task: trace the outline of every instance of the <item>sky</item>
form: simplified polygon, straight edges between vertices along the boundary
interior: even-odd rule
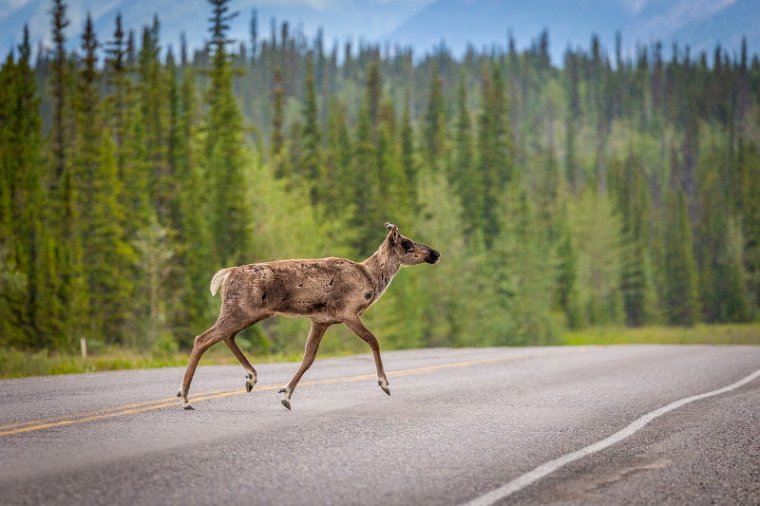
[[[319,27],[323,27],[328,40],[362,37],[368,40],[377,40],[391,32],[403,21],[433,0],[231,0],[232,9],[241,13],[233,23],[233,34],[239,38],[247,36],[250,13],[255,7],[259,13],[259,32],[268,35],[271,16],[290,21],[295,29],[301,22],[306,35],[313,36]],[[121,10],[126,27],[138,29],[151,21],[153,14],[157,12],[165,27],[162,40],[177,43],[180,29],[185,29],[191,42],[200,43],[205,36],[210,5],[204,0],[67,0],[67,14],[71,22],[67,32],[70,39],[79,35],[88,11],[92,14],[97,32],[103,38],[101,26],[110,34],[116,12]],[[23,24],[29,23],[33,45],[41,39],[49,46],[51,0],[0,0],[0,51],[20,41]]]
[[[260,38],[270,35],[270,20],[289,21],[293,32],[301,28],[307,37],[313,37],[319,27],[324,29],[326,47],[330,48],[335,40],[347,40],[373,42],[384,40],[396,30],[417,13],[437,0],[231,0],[231,8],[241,14],[232,23],[231,37],[247,43],[252,9],[258,10]],[[101,40],[110,39],[117,11],[122,13],[125,27],[139,31],[157,12],[162,23],[161,42],[165,47],[178,46],[181,32],[185,32],[191,47],[200,47],[207,37],[210,8],[206,0],[67,0],[67,14],[71,22],[67,32],[70,48],[77,46],[87,12],[93,15],[96,32]],[[710,17],[740,0],[605,0],[629,12],[632,23],[627,29],[628,39],[650,40],[670,34],[692,22]],[[51,0],[0,0],[0,55],[20,42],[23,24],[29,23],[33,47],[41,41],[49,48]],[[413,26],[412,35],[427,31],[427,38],[439,42],[446,34],[424,24]],[[414,43],[418,54],[430,49],[430,40]],[[520,2],[518,0],[458,0],[464,3]],[[520,11],[530,11],[531,0],[523,0],[526,4],[515,3]],[[562,13],[555,12],[555,22],[564,23]],[[580,5],[600,0],[573,0]],[[483,24],[474,23],[475,30],[483,32]],[[557,51],[561,51],[565,44],[561,41],[551,41],[558,43]],[[529,17],[531,22],[540,24],[541,18]],[[453,7],[454,0],[442,0]],[[518,48],[528,42],[518,40]],[[571,0],[556,0],[570,4]],[[470,33],[459,35],[470,38]],[[760,35],[755,36],[760,45]],[[760,0],[755,0],[760,9]]]

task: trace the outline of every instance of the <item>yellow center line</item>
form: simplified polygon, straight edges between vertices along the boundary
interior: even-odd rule
[[[61,418],[48,418],[8,424],[0,426],[0,436],[5,436],[25,433],[47,429],[91,422],[178,406],[178,400],[175,396],[125,405],[103,410],[81,413]],[[401,377],[428,373],[444,369],[461,368],[523,358],[526,356],[514,356],[465,361],[387,372],[388,377]],[[328,385],[371,380],[376,378],[376,374],[366,374],[361,375],[312,380],[301,382],[298,386]],[[212,391],[191,395],[189,401],[194,404],[209,400],[245,394],[245,389],[226,389]],[[267,391],[280,389],[281,385],[262,385],[256,387],[255,391]]]
[[[176,396],[124,405],[118,407],[84,412],[62,418],[56,417],[18,422],[2,425],[0,425],[0,436],[7,429],[30,425],[60,421],[64,419],[73,418],[98,416],[121,410],[146,406],[154,404],[160,404],[177,400]],[[227,390],[215,390],[201,394],[206,395],[229,391]]]

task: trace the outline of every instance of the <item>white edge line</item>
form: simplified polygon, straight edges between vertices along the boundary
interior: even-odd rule
[[[692,402],[725,393],[738,388],[750,382],[760,376],[760,368],[742,379],[728,386],[705,393],[678,400],[644,415],[637,419],[626,427],[606,438],[576,451],[547,462],[524,474],[498,488],[467,502],[462,506],[488,506],[517,492],[568,464],[588,455],[601,451],[627,438],[660,416]]]

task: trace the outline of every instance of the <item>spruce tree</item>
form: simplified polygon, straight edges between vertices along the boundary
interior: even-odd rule
[[[271,157],[275,166],[275,175],[282,178],[285,174],[284,165],[282,158],[283,156],[284,140],[284,103],[285,97],[281,71],[278,66],[274,71],[273,94],[273,112],[270,145],[271,143]]]
[[[114,141],[107,135],[101,135],[96,171],[90,196],[92,208],[90,227],[91,231],[87,254],[90,265],[88,269],[89,283],[89,292],[93,302],[91,306],[91,316],[93,335],[102,338],[105,342],[120,343],[126,342],[123,336],[125,326],[131,315],[132,305],[128,302],[133,290],[130,268],[135,259],[135,253],[131,244],[126,241],[125,232],[121,225],[124,221],[123,212],[119,199],[119,184]]]
[[[301,136],[302,142],[301,158],[297,168],[298,173],[302,175],[309,184],[313,186],[317,184],[317,177],[320,173],[321,161],[321,139],[318,122],[318,115],[313,58],[308,58],[306,62],[305,97],[302,114],[304,123]],[[316,188],[311,188],[312,202],[316,204]]]
[[[114,143],[106,128],[111,110],[109,102],[100,100],[100,87],[97,57],[98,44],[91,17],[88,13],[82,38],[83,59],[76,96],[77,128],[76,170],[70,171],[76,180],[77,205],[80,212],[82,243],[87,256],[89,266],[86,271],[88,295],[91,299],[88,318],[89,324],[88,335],[111,342],[122,342],[121,335],[130,307],[126,302],[132,290],[129,268],[134,255],[126,240],[122,225],[124,218],[119,199],[120,188]]]
[[[509,317],[502,318],[501,334],[495,345],[523,345],[530,342],[548,344],[554,339],[556,330],[550,319],[545,318],[552,305],[554,284],[553,258],[547,254],[548,243],[545,231],[541,229],[525,188],[513,183],[500,202],[503,222],[499,228],[500,234],[494,238],[491,253],[495,265],[500,266],[489,274],[495,288],[493,297]]]
[[[577,254],[572,242],[572,235],[564,215],[559,227],[556,254],[557,262],[555,284],[555,300],[564,315],[567,326],[574,329],[582,326],[582,319],[579,304],[579,293],[577,267]]]
[[[97,55],[98,42],[93,26],[91,16],[87,14],[81,45],[83,55],[82,66],[77,84],[77,93],[75,98],[77,134],[76,152],[71,170],[78,197],[76,202],[83,225],[82,230],[85,249],[89,249],[92,230],[92,195],[98,170],[98,160],[104,121],[100,105],[99,82]]]
[[[328,120],[327,143],[325,154],[325,160],[322,165],[318,188],[319,196],[319,201],[325,205],[325,210],[331,218],[352,216],[353,211],[351,177],[351,142],[346,123],[346,115],[345,106],[336,100],[330,102]]]
[[[138,56],[138,73],[139,77],[138,102],[140,108],[145,146],[143,153],[149,176],[148,185],[150,201],[162,225],[170,226],[170,203],[173,192],[167,159],[168,139],[168,95],[168,78],[160,60],[160,24],[157,15],[150,26],[143,27],[142,36],[142,43]]]
[[[43,307],[55,294],[47,284],[44,271],[46,266],[47,245],[45,239],[45,195],[43,191],[43,169],[40,113],[35,78],[30,62],[29,30],[25,25],[22,42],[18,47],[19,56],[15,63],[10,54],[0,71],[0,132],[0,235],[0,279],[0,298],[3,302],[0,316],[6,320],[2,327],[5,341],[19,346],[44,345],[58,326],[50,319],[61,316],[59,312],[50,315],[56,305],[50,308]]]
[[[26,205],[17,205],[17,209],[25,209],[25,217],[22,221],[27,231],[29,262],[29,281],[27,305],[30,313],[31,327],[35,335],[33,341],[37,348],[53,346],[58,335],[62,333],[62,304],[59,297],[60,283],[57,264],[54,259],[55,250],[53,235],[49,225],[54,222],[50,215],[50,201],[52,196],[45,186],[45,168],[42,135],[42,121],[40,117],[40,101],[37,91],[37,85],[31,64],[31,53],[28,28],[25,27],[23,41],[19,49],[17,92],[18,99],[16,113],[20,115],[18,123],[10,127],[22,138],[17,146],[22,148],[15,159],[25,175],[24,180],[27,193]]]
[[[699,321],[699,299],[697,270],[693,250],[692,235],[684,192],[680,190],[670,197],[668,204],[668,227],[665,238],[665,310],[668,321],[671,325],[691,326]]]
[[[52,37],[54,48],[51,77],[51,84],[53,99],[53,116],[51,136],[52,146],[52,155],[51,159],[52,167],[52,186],[57,189],[66,167],[67,145],[69,141],[67,119],[69,102],[68,91],[69,79],[67,75],[68,60],[65,46],[66,42],[65,29],[70,24],[66,16],[66,5],[63,0],[53,0],[53,6],[51,10],[52,20]]]
[[[751,301],[756,311],[760,305],[760,150],[755,142],[746,143],[742,142],[740,146],[738,163],[742,180],[742,206],[740,216],[744,241],[744,264]]]
[[[410,194],[411,204],[416,210],[418,203],[418,197],[417,193],[418,185],[418,174],[419,168],[415,156],[414,132],[411,119],[410,103],[408,92],[405,95],[403,112],[400,130],[400,148],[401,164],[409,186]]]
[[[0,341],[5,345],[23,345],[26,340],[22,322],[18,315],[23,309],[23,295],[27,285],[26,277],[18,265],[15,249],[16,233],[16,225],[14,217],[14,180],[16,176],[8,148],[11,133],[4,122],[0,122],[0,302],[0,332]],[[0,69],[0,116],[5,117],[12,110],[15,98],[12,92],[15,73],[15,63],[10,52]]]
[[[428,167],[448,172],[448,153],[446,121],[446,111],[445,98],[443,92],[443,80],[438,72],[437,66],[433,63],[431,73],[430,88],[424,126],[424,137],[425,157]]]
[[[212,186],[211,212],[214,235],[213,241],[220,264],[225,265],[245,263],[251,256],[251,211],[247,186],[248,182],[244,172],[244,158],[242,148],[242,120],[232,87],[232,71],[226,47],[230,41],[227,37],[230,21],[236,13],[229,13],[229,0],[208,0],[213,9],[210,26],[212,57],[212,68],[210,72],[210,85],[206,94],[208,106],[206,121],[207,133],[205,151],[206,170]]]
[[[82,240],[84,227],[79,206],[81,199],[77,177],[70,164],[64,171],[59,189],[62,196],[62,213],[60,217],[60,237],[57,242],[59,247],[59,256],[56,260],[61,266],[61,296],[66,317],[64,325],[65,331],[59,346],[65,349],[72,349],[78,339],[89,335],[89,297],[84,260],[84,248]]]
[[[571,235],[572,254],[576,257],[579,320],[584,324],[598,325],[623,323],[624,319],[622,296],[620,289],[622,228],[620,217],[615,211],[615,205],[609,194],[601,192],[596,188],[587,186],[577,198],[567,201],[568,224]]]
[[[175,259],[181,282],[171,324],[175,334],[185,345],[192,346],[192,338],[210,319],[210,309],[207,296],[208,276],[216,267],[211,248],[212,236],[207,218],[209,205],[205,178],[198,160],[196,145],[198,133],[199,112],[196,94],[194,72],[188,67],[184,73],[175,106],[176,138],[174,149],[174,172],[179,190],[177,197],[179,216],[177,224],[176,249]]]
[[[581,182],[580,171],[577,165],[576,154],[576,138],[581,116],[579,73],[577,58],[573,52],[568,51],[565,56],[566,82],[568,101],[569,101],[565,124],[565,163],[566,177],[569,184],[572,189],[577,190]]]
[[[82,222],[82,188],[85,182],[81,172],[72,159],[71,153],[78,140],[74,118],[79,117],[74,112],[73,91],[77,80],[65,47],[66,39],[64,31],[69,22],[66,16],[66,6],[62,0],[54,0],[52,15],[52,38],[55,45],[51,76],[51,86],[53,98],[53,117],[51,131],[51,170],[50,177],[52,208],[51,223],[56,235],[47,243],[56,249],[52,256],[59,267],[60,285],[56,286],[63,314],[61,326],[63,331],[56,340],[55,347],[70,349],[79,338],[87,335],[89,307],[89,298],[84,266],[84,251],[82,241],[85,226]]]
[[[623,173],[618,177],[610,177],[610,185],[615,187],[619,212],[622,216],[623,256],[622,254],[621,287],[627,326],[640,326],[647,322],[651,309],[650,305],[653,301],[649,300],[650,288],[647,273],[646,237],[645,220],[648,210],[648,198],[640,160],[631,153],[622,165]]]
[[[460,78],[458,94],[458,106],[456,126],[456,162],[452,167],[450,179],[453,185],[457,189],[463,205],[463,218],[466,224],[468,235],[481,226],[481,214],[483,207],[482,201],[484,190],[481,172],[477,170],[474,157],[474,144],[471,119],[467,101],[467,92],[464,72]]]
[[[351,184],[351,190],[352,202],[355,208],[354,220],[353,224],[359,232],[355,247],[358,253],[362,256],[371,254],[376,246],[375,235],[373,231],[373,207],[377,201],[376,196],[377,185],[375,180],[376,170],[375,146],[372,139],[372,128],[370,124],[368,106],[364,105],[359,111],[357,136],[353,148],[353,156]]]
[[[258,56],[259,50],[258,27],[258,13],[257,9],[252,9],[250,22],[249,25],[249,30],[251,49],[251,56],[252,62]]]
[[[734,180],[740,178],[741,171],[729,166],[723,170],[721,160],[732,158],[721,142],[707,135],[703,145],[699,166],[699,202],[708,212],[702,212],[697,229],[697,259],[700,270],[701,293],[705,321],[712,323],[746,321],[750,318],[750,306],[744,269],[744,241],[741,228],[732,214],[742,196],[742,192]]]
[[[123,180],[126,160],[129,156],[125,149],[125,144],[129,129],[130,83],[128,75],[126,42],[124,36],[121,14],[117,12],[113,37],[106,48],[106,55],[104,72],[106,76],[108,85],[108,92],[109,112],[106,116],[109,120],[112,134],[115,142],[116,157],[119,179]]]
[[[3,137],[3,142],[0,146],[0,156],[3,160],[0,164],[0,196],[0,223],[3,233],[0,237],[5,240],[9,239],[13,230],[13,219],[12,190],[14,174],[6,160],[8,142],[5,137],[11,132],[5,127],[6,123],[2,122],[0,126],[0,133]],[[8,115],[14,101],[11,91],[13,87],[15,62],[10,52],[0,68],[0,109],[4,117]]]
[[[121,172],[120,182],[125,219],[124,225],[127,237],[131,240],[135,239],[154,211],[150,202],[150,166],[142,107],[136,99],[127,107],[125,128],[124,152],[130,155],[123,160],[124,166]]]
[[[710,243],[704,263],[700,280],[702,299],[705,310],[704,318],[707,323],[747,322],[750,317],[750,305],[745,276],[744,267],[743,239],[740,228],[732,218],[713,216],[707,226],[721,226],[720,230],[712,230],[708,239]]]
[[[511,134],[508,121],[509,111],[503,80],[499,68],[493,65],[483,67],[482,82],[482,101],[478,124],[478,132],[479,170],[483,181],[482,208],[483,231],[486,245],[490,246],[493,239],[498,236],[500,231],[499,204],[506,185],[514,176]]]
[[[383,83],[379,63],[375,58],[368,63],[366,70],[366,92],[365,96],[368,119],[373,132],[373,137],[376,137],[376,130],[379,123],[380,105],[382,99],[383,89]]]
[[[375,221],[379,223],[389,220],[403,227],[412,225],[410,218],[414,210],[413,194],[410,190],[410,183],[402,164],[400,147],[398,140],[394,106],[390,101],[384,101],[380,107],[380,121],[378,129],[378,139],[375,158],[377,174],[375,179],[377,185]]]

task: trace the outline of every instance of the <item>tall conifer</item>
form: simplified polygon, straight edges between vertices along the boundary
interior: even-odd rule
[[[51,84],[53,99],[53,118],[51,135],[52,147],[52,187],[57,188],[62,177],[66,166],[67,143],[69,142],[67,121],[69,101],[68,92],[69,79],[67,75],[68,58],[65,45],[66,41],[65,30],[69,23],[66,13],[66,5],[63,0],[53,0],[53,6],[51,10],[52,20],[52,36],[54,48],[51,77]]]
[[[282,157],[283,157],[284,139],[284,101],[285,101],[281,70],[278,66],[274,71],[273,94],[273,111],[270,144],[271,144],[271,155],[275,168],[275,175],[282,178],[285,174]]]
[[[417,208],[418,198],[417,192],[418,186],[418,173],[419,169],[415,154],[414,130],[412,125],[409,93],[407,92],[404,99],[404,105],[400,130],[400,148],[401,164],[409,185],[411,202],[413,207]]]
[[[685,196],[683,191],[678,191],[670,197],[668,204],[668,226],[665,241],[665,309],[668,322],[674,325],[691,326],[699,321],[699,305],[698,278],[693,249],[692,233],[687,209]]]
[[[210,74],[210,85],[206,95],[208,106],[206,121],[207,131],[205,153],[207,171],[212,188],[211,213],[213,221],[214,243],[220,263],[224,265],[245,263],[251,256],[251,212],[242,148],[242,118],[232,88],[232,71],[226,47],[230,41],[227,37],[230,21],[237,13],[229,13],[229,0],[208,0],[212,7],[209,30],[211,35],[212,67]]]
[[[316,185],[321,165],[321,141],[319,128],[316,90],[313,58],[308,58],[306,62],[305,95],[302,114],[304,123],[301,135],[302,143],[301,159],[297,169],[310,185]],[[315,204],[317,192],[314,188],[311,193]]]
[[[508,122],[509,110],[503,81],[499,68],[494,65],[483,66],[482,82],[482,102],[478,125],[479,170],[483,181],[482,214],[484,236],[487,246],[500,232],[499,203],[506,185],[514,176],[511,135]]]
[[[483,207],[482,199],[485,189],[482,182],[482,174],[477,169],[474,158],[474,146],[471,117],[469,112],[465,77],[464,72],[460,78],[457,105],[458,105],[455,136],[456,144],[456,162],[452,167],[450,178],[461,199],[463,208],[463,218],[469,233],[481,227],[481,215]]]
[[[56,275],[45,271],[56,266],[47,263],[48,253],[46,222],[40,114],[35,78],[31,65],[31,52],[28,27],[24,26],[22,43],[18,47],[19,58],[15,63],[10,55],[0,71],[0,85],[4,89],[0,94],[0,185],[0,263],[5,281],[0,283],[0,298],[4,303],[1,318],[8,318],[3,325],[6,341],[24,345],[46,345],[52,333],[60,328],[53,319],[61,317],[54,300]],[[51,304],[47,308],[42,304]]]
[[[448,171],[448,154],[446,122],[446,111],[445,98],[443,92],[443,80],[438,72],[437,66],[433,64],[431,70],[430,88],[424,126],[425,157],[429,167],[438,170]]]

